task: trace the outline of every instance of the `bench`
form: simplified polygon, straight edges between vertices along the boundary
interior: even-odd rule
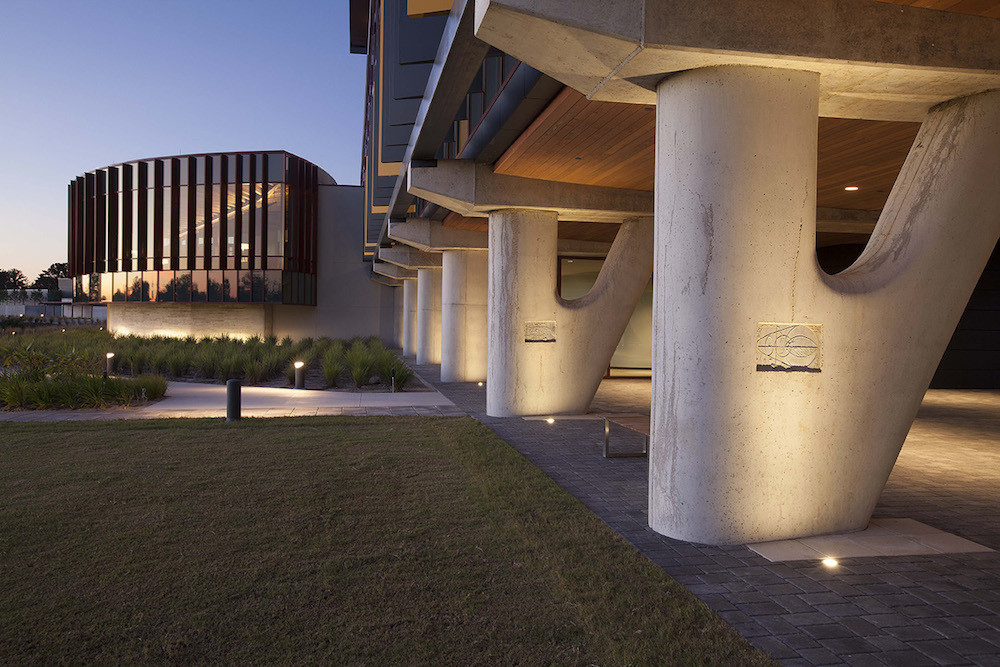
[[[619,458],[648,457],[650,437],[650,416],[639,414],[604,414],[604,434],[603,457],[608,458]],[[610,450],[610,428],[611,422],[615,424],[644,436],[644,440],[642,450],[614,451]]]

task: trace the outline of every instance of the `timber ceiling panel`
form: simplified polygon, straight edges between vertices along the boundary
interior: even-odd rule
[[[655,112],[652,107],[608,102],[593,102],[567,87],[495,163],[497,173],[559,181],[644,190],[653,190]],[[882,208],[919,127],[916,123],[819,118],[818,205],[822,207],[877,210]],[[857,192],[844,191],[846,186],[858,186]]]
[[[1000,0],[878,0],[894,4],[906,5],[930,9],[947,11],[981,16],[993,18],[1000,18]]]

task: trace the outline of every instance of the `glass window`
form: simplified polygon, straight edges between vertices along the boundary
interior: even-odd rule
[[[254,247],[255,259],[254,266],[260,267],[264,265],[261,259],[265,254],[262,244],[263,214],[263,185],[258,183],[253,186],[254,190],[253,195]]]
[[[253,172],[251,168],[251,154],[242,154],[240,157],[242,164],[242,174],[243,182],[249,182],[253,180],[252,178]]]
[[[149,189],[147,193],[147,258],[150,263],[146,265],[152,268],[160,268],[155,266],[151,263],[157,255],[158,245],[162,243],[163,239],[156,236],[155,229],[155,210],[156,198],[154,189]]]
[[[179,160],[178,184],[182,186],[187,186],[189,183],[189,174],[190,170],[189,166],[190,160],[189,158],[183,158]]]
[[[178,259],[179,263],[178,268],[182,269],[187,269],[188,245],[188,188],[184,186],[179,187],[178,210]]]
[[[238,272],[234,270],[228,270],[224,272],[222,284],[223,300],[226,302],[237,302],[238,277]]]
[[[262,271],[252,271],[252,302],[257,303],[263,302],[263,282],[264,280]]]
[[[205,302],[207,299],[207,271],[193,271],[191,274],[191,302]]]
[[[195,169],[196,181],[197,184],[204,184],[206,175],[206,156],[199,156],[195,158],[196,165]]]
[[[222,212],[224,205],[222,198],[222,187],[217,183],[212,186],[212,212],[211,229],[212,239],[211,252],[212,258],[211,265],[205,268],[221,268],[220,258],[223,254],[224,248],[222,244]]]
[[[132,205],[131,209],[132,213],[131,238],[131,256],[133,260],[132,268],[136,268],[139,257],[139,229],[140,225],[139,202],[139,191],[137,189],[132,191],[131,196]]]
[[[268,303],[282,303],[282,271],[264,271],[264,301]]]
[[[101,287],[101,274],[92,273],[88,277],[88,300],[96,302],[102,300],[103,294]]]
[[[113,274],[94,274],[97,278],[97,286],[99,290],[99,301],[110,302],[112,299],[113,290],[112,279]]]
[[[267,209],[267,249],[266,254],[270,257],[276,257],[283,256],[284,248],[284,222],[285,186],[279,184],[269,186]],[[281,267],[272,267],[269,261],[268,268],[283,268]]]
[[[130,302],[139,302],[143,300],[143,286],[142,273],[133,271],[126,274],[127,276],[127,289],[126,300]]]
[[[172,212],[172,200],[171,191],[169,188],[162,191],[163,205],[162,231],[163,241],[163,254],[164,262],[162,268],[172,268],[170,265],[170,259],[172,256],[172,240],[176,235],[177,230],[173,227]]]
[[[223,272],[218,270],[208,272],[207,300],[210,302],[220,302],[223,300],[222,295],[223,291],[222,288]]]
[[[227,183],[236,183],[236,170],[237,156],[234,154],[229,154],[224,156],[227,164]]]
[[[249,271],[244,271],[242,270],[238,272],[238,280],[237,301],[243,303],[248,303],[252,302],[252,273]]]
[[[195,266],[192,268],[199,269],[204,267],[205,237],[204,208],[205,210],[205,185],[198,185],[195,190]]]
[[[259,183],[264,181],[264,154],[260,153],[254,154],[254,181]]]
[[[284,154],[280,153],[271,153],[267,155],[267,182],[274,183],[283,182],[285,179],[285,165]]]
[[[172,271],[161,271],[158,277],[159,283],[159,287],[156,300],[163,302],[172,302],[176,300],[176,292],[178,281],[177,277],[183,273],[181,271],[176,274]],[[151,281],[151,288],[153,284]]]
[[[147,271],[142,273],[142,301],[156,302],[158,298],[158,283],[160,272],[152,271]],[[170,275],[172,275],[172,272],[164,272]]]
[[[162,183],[164,187],[168,187],[172,185],[173,181],[172,175],[172,164],[173,160],[169,159],[160,161],[163,174],[162,179]]]
[[[118,273],[108,274],[112,278],[113,288],[113,292],[111,300],[115,302],[124,302],[126,299],[128,288],[128,273],[119,272]]]
[[[226,251],[225,255],[227,259],[223,268],[236,267],[235,259],[237,255],[236,248],[237,218],[237,212],[239,207],[239,203],[237,199],[237,185],[229,184],[226,189],[227,194],[226,219]]]

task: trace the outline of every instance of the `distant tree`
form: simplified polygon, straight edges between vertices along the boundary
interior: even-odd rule
[[[11,269],[0,269],[0,289],[17,290],[25,288],[29,285],[23,272],[15,268]]]
[[[68,263],[53,263],[46,269],[39,274],[32,286],[33,288],[42,289],[58,289],[58,278],[69,278],[68,267]]]

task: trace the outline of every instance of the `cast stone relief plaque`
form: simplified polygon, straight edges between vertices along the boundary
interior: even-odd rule
[[[524,342],[556,342],[556,321],[525,321]]]
[[[784,323],[765,323],[757,323],[756,364],[758,372],[772,370],[817,372],[821,370],[822,354],[822,324]]]

